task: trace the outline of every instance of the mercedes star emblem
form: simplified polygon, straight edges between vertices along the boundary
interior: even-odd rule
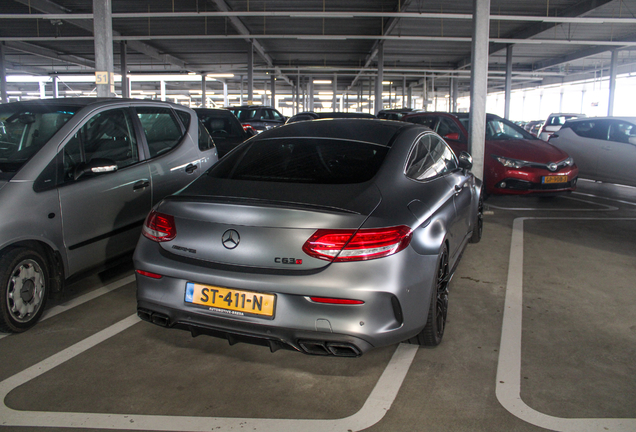
[[[240,235],[236,230],[230,229],[225,231],[222,237],[222,243],[225,248],[229,249],[233,249],[237,247],[240,241]]]

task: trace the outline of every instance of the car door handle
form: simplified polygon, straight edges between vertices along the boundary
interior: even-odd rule
[[[199,167],[195,164],[188,164],[185,169],[186,173],[190,174],[194,172]]]
[[[149,180],[138,180],[133,186],[133,190],[143,189],[149,187],[150,185],[150,184]]]
[[[463,190],[464,186],[462,185],[455,185],[454,187],[455,191],[456,196],[457,195]]]

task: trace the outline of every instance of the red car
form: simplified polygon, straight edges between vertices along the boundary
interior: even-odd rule
[[[487,194],[552,194],[558,192],[566,192],[575,190],[578,174],[578,170],[572,158],[559,148],[537,138],[513,123],[493,114],[487,114],[486,134],[484,162],[484,184]],[[407,115],[401,119],[404,121],[426,125],[441,135],[457,154],[463,151],[468,151],[468,113],[421,112]]]

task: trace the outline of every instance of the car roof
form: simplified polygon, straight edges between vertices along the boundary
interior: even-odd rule
[[[590,117],[580,118],[568,120],[568,122],[573,122],[571,123],[577,122],[593,120],[618,120],[636,123],[636,117],[622,116],[620,117],[616,116],[612,116],[610,117]]]
[[[292,138],[334,138],[346,140],[358,141],[387,146],[391,145],[395,136],[403,130],[416,128],[430,130],[423,126],[405,122],[374,119],[352,118],[350,119],[317,119],[313,121],[304,121],[287,124],[264,132],[259,135],[259,139]]]
[[[136,104],[161,105],[170,105],[174,107],[179,107],[185,109],[190,109],[182,105],[175,104],[171,102],[154,100],[122,98],[89,98],[55,98],[13,102],[3,105],[8,106],[22,106],[26,108],[39,106],[41,107],[68,106],[84,107],[92,105],[99,106],[104,106],[122,103],[123,102],[132,102]]]

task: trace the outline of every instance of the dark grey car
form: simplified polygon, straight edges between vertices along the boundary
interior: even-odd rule
[[[147,219],[134,256],[137,279],[138,315],[145,320],[164,326],[227,338],[232,343],[243,341],[269,345],[270,349],[291,348],[308,354],[358,356],[369,349],[406,340],[432,346],[439,344],[444,332],[448,302],[448,284],[467,242],[481,239],[481,182],[470,173],[471,157],[465,153],[458,158],[439,136],[426,127],[409,123],[362,119],[331,119],[292,123],[263,133],[241,145],[187,188],[157,204]]]
[[[249,105],[244,106],[230,107],[228,109],[235,115],[243,126],[247,128],[251,128],[258,133],[282,125],[286,122],[287,118],[275,109],[267,106]]]
[[[195,113],[188,108],[163,102],[85,98],[81,99],[53,99],[0,105],[0,307],[0,331],[25,331],[35,324],[41,315],[49,292],[59,292],[68,278],[106,263],[132,251],[138,239],[144,219],[154,204],[190,183],[217,161],[216,147],[204,128],[200,127]]]
[[[194,110],[202,123],[206,128],[210,134],[217,148],[219,155],[219,159],[238,145],[249,138],[254,135],[246,131],[233,113],[225,109],[201,108],[195,108]]]

